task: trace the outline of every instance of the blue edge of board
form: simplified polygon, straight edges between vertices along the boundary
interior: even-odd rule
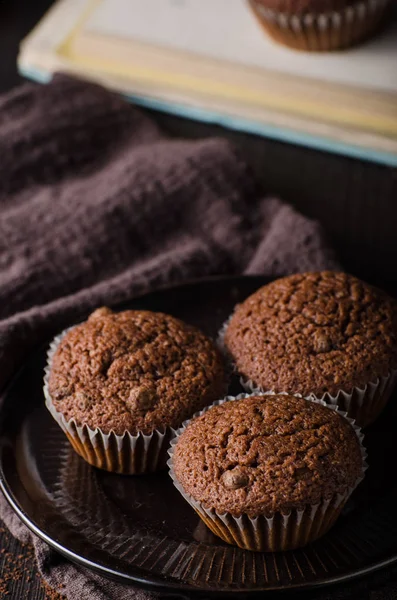
[[[131,103],[147,108],[194,120],[221,126],[234,130],[261,136],[280,141],[332,153],[351,157],[369,162],[373,162],[397,168],[397,154],[373,150],[330,140],[326,138],[306,134],[283,128],[263,124],[247,119],[230,116],[215,112],[176,103],[170,103],[153,98],[123,94]],[[49,73],[33,67],[19,67],[19,72],[23,76],[41,83],[48,83],[53,76]]]

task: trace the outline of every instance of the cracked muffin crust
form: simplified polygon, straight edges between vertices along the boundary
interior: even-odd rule
[[[230,513],[236,517],[246,514],[251,518],[264,514],[269,516],[275,512],[287,513],[292,509],[300,509],[345,492],[356,484],[363,471],[363,462],[360,443],[354,430],[347,420],[333,410],[322,405],[292,396],[253,395],[243,399],[231,401],[213,407],[197,418],[192,420],[180,436],[174,448],[173,465],[175,476],[187,494],[207,508],[216,510],[219,514]]]
[[[116,313],[104,307],[93,312],[88,320],[69,331],[62,339],[53,357],[49,379],[49,390],[54,406],[67,420],[74,419],[78,425],[86,425],[93,429],[98,428],[104,433],[114,432],[120,436],[126,431],[134,434],[138,432],[149,433],[156,429],[179,426],[185,419],[223,395],[225,391],[225,376],[222,358],[213,343],[196,328],[166,314],[132,310]]]
[[[386,376],[397,367],[397,302],[383,292],[348,274],[332,272],[320,272],[294,275],[277,280],[261,288],[236,308],[225,333],[225,345],[233,360],[239,373],[265,390],[321,396],[326,392],[334,396],[341,390],[349,392],[355,387],[362,387],[382,376]]]

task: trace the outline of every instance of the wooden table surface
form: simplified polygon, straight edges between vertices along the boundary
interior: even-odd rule
[[[345,268],[364,279],[381,286],[397,294],[397,246],[396,237],[397,215],[397,169],[286,144],[255,136],[225,130],[219,127],[194,122],[162,114],[157,114],[153,116],[170,135],[192,137],[219,135],[226,136],[237,143],[263,185],[267,193],[279,196],[292,204],[303,213],[321,221]],[[0,0],[0,93],[22,83],[16,69],[16,58],[19,42],[33,26],[51,4],[53,0],[36,0],[32,2],[21,0]],[[54,597],[42,583],[35,567],[31,549],[21,547],[0,525],[0,597],[22,600],[41,600]],[[7,596],[2,592],[1,581],[14,565],[15,561],[21,561],[26,568],[23,578],[9,583]]]

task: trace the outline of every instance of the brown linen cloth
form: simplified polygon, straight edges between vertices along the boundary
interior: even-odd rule
[[[264,197],[234,147],[224,139],[206,139],[198,141],[171,140],[164,136],[150,119],[115,95],[95,85],[59,75],[48,86],[24,85],[0,100],[0,385],[4,385],[23,358],[34,346],[99,305],[119,302],[156,286],[212,274],[259,273],[277,276],[293,272],[337,267],[332,254],[324,243],[320,227],[277,199]],[[89,598],[95,600],[150,597],[147,593],[109,581],[70,563],[48,548],[44,542],[33,538],[40,571],[52,587],[63,589],[69,599]],[[26,540],[31,535],[0,497],[0,516],[18,539]]]

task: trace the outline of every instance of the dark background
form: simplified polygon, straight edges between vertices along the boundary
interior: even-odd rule
[[[323,223],[344,267],[349,271],[371,282],[397,292],[397,249],[396,234],[397,212],[397,169],[274,141],[260,137],[227,131],[222,128],[157,113],[156,120],[173,135],[192,137],[208,136],[216,134],[225,135],[239,144],[268,193],[278,195],[295,206],[306,215],[319,219]],[[52,4],[51,0],[0,0],[0,92],[20,83],[21,79],[16,72],[15,61],[19,42],[31,29],[48,7]]]
[[[292,204],[303,213],[321,221],[345,269],[397,295],[397,245],[396,236],[397,214],[397,169],[290,145],[263,138],[225,130],[221,128],[157,113],[154,117],[160,125],[173,136],[198,137],[213,135],[224,135],[235,141],[239,145],[267,192],[281,197]],[[52,0],[0,0],[0,94],[24,81],[17,75],[16,62],[19,42],[32,28],[51,4]],[[17,600],[41,600],[54,597],[39,581],[30,548],[23,548],[0,527],[0,598],[2,577],[17,563],[25,566],[25,574],[9,586],[9,598]]]

